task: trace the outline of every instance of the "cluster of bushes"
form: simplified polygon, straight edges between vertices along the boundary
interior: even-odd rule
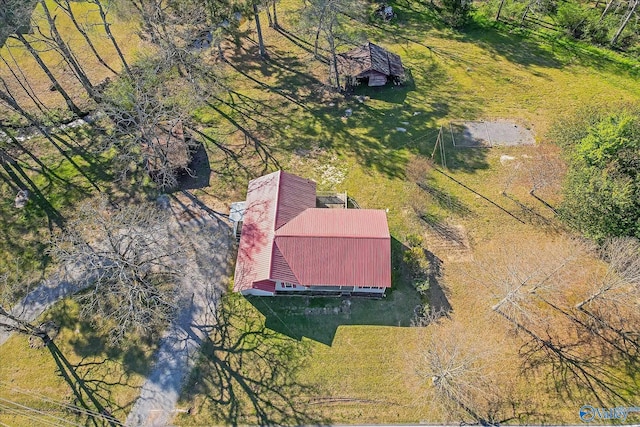
[[[588,237],[600,242],[610,237],[629,236],[640,238],[640,106],[623,106],[613,112],[594,109],[581,111],[569,118],[558,122],[552,132],[552,136],[563,148],[569,167],[564,184],[564,200],[560,208],[560,214],[566,221]]]
[[[439,0],[439,12],[443,21],[448,25],[454,28],[461,28],[469,22],[472,9],[472,0]]]
[[[624,17],[616,13],[608,13],[603,15],[603,10],[582,3],[570,2],[558,4],[554,16],[556,24],[573,38],[590,42],[597,45],[604,45],[611,44],[623,49],[631,49],[636,45],[639,39],[634,23],[628,23],[629,27],[627,31],[622,32],[616,37],[617,34],[623,24]]]
[[[412,324],[415,326],[426,326],[431,322],[428,296],[429,286],[429,264],[423,244],[423,239],[418,235],[412,234],[407,236],[406,243],[408,248],[403,255],[403,260],[409,271],[411,282],[420,295],[421,300],[421,304],[415,308]]]
[[[425,251],[422,245],[423,242],[421,237],[417,235],[410,235],[406,237],[408,249],[404,252],[403,259],[408,268],[411,275],[412,282],[417,291],[424,297],[429,289],[428,275],[429,269],[429,263],[426,257]]]
[[[630,3],[626,4],[624,0],[600,2],[595,3],[578,0],[538,0],[533,2],[520,0],[494,0],[484,6],[484,10],[495,16],[500,12],[500,20],[507,20],[525,26],[534,26],[558,30],[577,40],[582,40],[597,45],[611,45],[627,51],[639,51],[638,46],[640,39],[640,22],[636,19],[627,19],[630,8],[634,6]]]

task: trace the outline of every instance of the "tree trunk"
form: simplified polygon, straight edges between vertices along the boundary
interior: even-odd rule
[[[78,79],[85,90],[90,97],[97,102],[101,102],[93,88],[93,86],[88,77],[72,53],[69,47],[62,38],[57,28],[55,21],[56,18],[51,16],[51,15],[45,0],[40,0],[46,18],[49,25],[51,35],[60,52],[74,71]]]
[[[273,14],[273,19],[274,29],[279,29],[280,27],[278,22],[277,13],[277,9],[276,4],[277,0],[273,0],[272,7],[273,11],[272,16]]]
[[[218,49],[218,55],[220,60],[224,62],[226,62],[226,60],[224,56],[224,52],[221,46],[221,42],[219,40],[216,44],[216,45]]]
[[[259,49],[259,54],[262,58],[266,58],[266,53],[263,39],[261,26],[259,16],[258,7],[256,3],[253,3],[253,7],[254,15],[256,23],[256,27],[258,39]]]
[[[103,27],[105,31],[116,51],[127,74],[131,76],[131,71],[118,44],[113,35],[110,29],[110,25],[107,21],[106,13],[103,8],[100,0],[94,0],[93,2],[98,6],[98,10],[101,17]]]
[[[498,21],[500,20],[501,11],[503,7],[505,0],[501,0],[496,16],[495,20]]]
[[[274,26],[271,14],[268,3],[266,7],[267,8],[265,8],[268,20],[268,26],[271,28],[275,27]]]
[[[335,42],[334,37],[332,32],[334,23],[333,19],[328,29],[328,40],[332,58],[333,67],[333,71],[335,74],[335,78],[336,88],[341,91],[340,81],[337,64],[337,56],[335,46]]]
[[[614,3],[615,0],[609,0],[609,1],[606,6],[602,13],[598,22],[601,23],[602,21],[609,11]]]
[[[32,325],[32,324],[21,319],[15,316],[0,306],[0,328],[4,329],[8,331],[21,333],[29,336],[33,336],[41,338],[45,344],[51,341],[47,333],[40,328]]]
[[[522,16],[520,25],[523,26],[526,19],[531,6],[531,3],[529,3],[526,7],[524,12]]]
[[[61,95],[65,100],[68,107],[75,115],[80,116],[83,114],[77,105],[73,101],[57,80],[51,71],[41,58],[38,53],[24,37],[21,33],[17,33],[13,36],[22,43],[45,73],[51,82],[53,86]]]
[[[55,0],[55,2],[61,9],[65,11],[78,31],[83,37],[92,52],[100,64],[116,75],[118,74],[113,68],[108,65],[98,52],[91,40],[88,34],[84,29],[78,22],[73,12],[70,4],[70,0]]]
[[[314,55],[317,59],[319,57],[318,53],[319,47],[319,42],[320,34],[322,29],[324,18],[328,5],[326,3],[321,13],[318,24],[315,36],[314,47]]]
[[[634,0],[632,5],[631,6],[620,27],[619,27],[611,41],[611,46],[615,46],[617,42],[618,39],[626,27],[631,17],[634,13],[637,7],[640,0]]]

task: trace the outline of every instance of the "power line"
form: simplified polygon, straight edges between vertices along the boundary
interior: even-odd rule
[[[0,397],[0,401],[8,402],[8,403],[16,406],[22,408],[27,411],[31,411],[42,415],[46,417],[50,417],[76,427],[83,427],[82,425],[74,423],[68,420],[58,417],[28,406],[6,399]],[[54,426],[60,424],[53,424]]]
[[[94,418],[100,418],[120,426],[124,426],[124,424],[118,421],[113,418],[98,412],[93,411],[70,404],[63,401],[59,401],[35,392],[17,388],[1,381],[0,380],[0,385],[12,391],[36,398],[42,401],[60,406],[66,409],[84,414]]]
[[[31,420],[37,421],[40,425],[44,425],[41,423],[46,423],[48,425],[56,427],[60,425],[52,422],[52,421],[45,419],[41,417],[38,417],[28,414],[28,411],[23,411],[1,404],[0,405],[0,409],[8,413],[24,417]]]

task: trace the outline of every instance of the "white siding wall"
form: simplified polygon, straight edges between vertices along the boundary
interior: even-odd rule
[[[276,291],[282,291],[299,292],[306,291],[310,288],[305,287],[305,286],[289,284],[291,286],[287,287],[285,283],[278,281],[276,281]]]

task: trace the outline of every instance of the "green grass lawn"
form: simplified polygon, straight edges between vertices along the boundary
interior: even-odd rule
[[[110,346],[103,337],[86,321],[78,320],[78,305],[69,299],[58,303],[43,316],[43,321],[53,321],[60,326],[60,332],[54,340],[55,347],[30,348],[27,337],[16,334],[0,347],[0,423],[13,426],[23,426],[44,425],[45,420],[56,425],[66,425],[63,421],[84,425],[93,425],[94,418],[98,425],[109,425],[105,420],[87,413],[98,413],[104,409],[122,423],[136,398],[150,364],[155,345],[135,338],[118,346]]]

